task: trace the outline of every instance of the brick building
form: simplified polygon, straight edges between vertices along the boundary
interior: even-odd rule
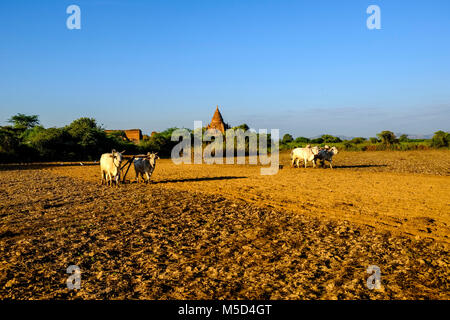
[[[127,130],[105,130],[106,133],[111,133],[115,132],[122,131],[125,133],[127,139],[132,142],[135,143],[139,143],[143,138],[142,131],[139,129],[131,129]]]
[[[223,118],[217,106],[214,114],[212,118],[211,123],[205,128],[208,129],[216,129],[222,132],[222,133],[226,132],[224,131],[230,128],[229,127],[223,120]]]

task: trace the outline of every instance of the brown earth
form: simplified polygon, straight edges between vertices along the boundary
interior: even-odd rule
[[[260,166],[242,165],[175,165],[169,160],[159,160],[150,185],[126,184],[117,189],[99,185],[99,165],[67,166],[56,164],[24,166],[4,166],[0,172],[0,298],[51,298],[226,299],[255,298],[290,299],[378,299],[450,298],[450,273],[448,252],[450,216],[449,151],[417,151],[412,152],[350,152],[338,154],[334,160],[335,169],[289,168],[289,154],[281,154],[282,169],[275,176],[260,176]],[[78,265],[82,271],[82,289],[75,291],[66,289],[66,268],[72,264]],[[380,266],[382,290],[369,290],[366,286],[368,265]],[[134,178],[132,170],[127,178]]]

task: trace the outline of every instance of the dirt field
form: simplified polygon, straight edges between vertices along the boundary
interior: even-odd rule
[[[448,247],[450,232],[450,151],[416,151],[412,152],[355,152],[339,153],[334,160],[335,169],[289,168],[289,154],[281,154],[282,169],[275,176],[260,176],[260,166],[242,165],[175,165],[169,160],[159,160],[150,185],[125,184],[118,189],[100,186],[99,165],[61,165],[5,166],[0,169],[0,298],[11,298],[190,299],[375,299],[450,298],[450,275]],[[75,291],[66,289],[66,267],[72,264],[78,265],[82,271],[82,289]],[[382,290],[369,290],[366,286],[368,265],[377,265],[381,270]],[[127,178],[135,178],[132,169]]]

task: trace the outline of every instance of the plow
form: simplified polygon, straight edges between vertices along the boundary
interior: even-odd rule
[[[126,170],[124,174],[122,179],[122,183],[125,183],[127,174],[129,170],[131,165],[135,159],[140,158],[145,158],[150,159],[150,156],[147,154],[141,154],[137,155],[123,155],[122,158],[127,161],[123,164],[120,169],[122,173],[123,171],[123,170],[126,166]]]

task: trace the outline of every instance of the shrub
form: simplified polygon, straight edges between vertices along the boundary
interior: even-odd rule
[[[356,144],[360,144],[365,142],[366,140],[366,138],[362,137],[356,137],[351,140],[350,141],[351,143]]]
[[[343,144],[343,149],[347,151],[358,151],[358,150],[357,146],[356,146],[350,142],[349,141],[345,141]]]

